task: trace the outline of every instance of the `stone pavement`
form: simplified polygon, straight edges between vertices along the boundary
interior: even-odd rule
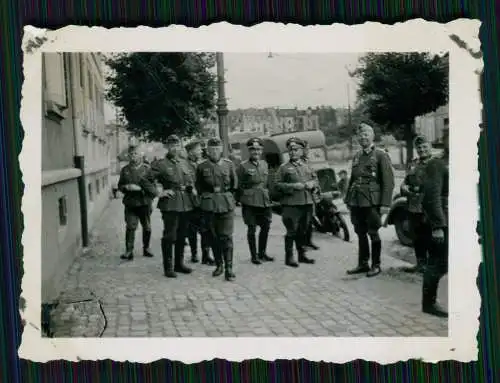
[[[144,258],[138,250],[134,262],[121,261],[118,256],[123,252],[124,227],[122,202],[117,199],[110,202],[92,236],[92,248],[76,260],[65,279],[65,295],[88,290],[97,297],[107,320],[102,337],[142,337],[295,336],[447,336],[447,321],[420,313],[421,277],[403,274],[398,268],[408,264],[383,254],[383,273],[374,278],[346,276],[345,270],[356,265],[356,250],[355,239],[350,244],[328,234],[315,234],[315,241],[322,249],[310,253],[316,260],[316,265],[302,265],[297,269],[285,267],[283,252],[283,229],[280,217],[274,216],[269,242],[269,255],[276,257],[275,262],[256,266],[250,263],[244,226],[238,208],[235,223],[235,272],[238,278],[232,283],[210,276],[214,268],[195,263],[193,274],[172,279],[163,278],[160,252],[161,218],[156,208],[152,216],[153,225],[152,248],[155,258]],[[87,330],[84,334],[98,334],[98,319],[78,325],[96,326],[95,330]],[[64,337],[80,332],[70,330],[60,332],[54,331]],[[136,249],[141,250],[140,228],[136,238]],[[186,246],[186,259],[189,260],[189,248]],[[444,287],[439,295],[447,294]]]

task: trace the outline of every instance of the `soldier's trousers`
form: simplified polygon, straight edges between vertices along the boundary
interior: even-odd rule
[[[423,213],[410,213],[410,224],[412,232],[414,237],[413,241],[413,245],[418,266],[425,266],[427,262],[430,244],[432,238],[431,234],[432,230],[426,221]]]
[[[272,220],[272,211],[270,207],[259,207],[244,205],[242,207],[242,214],[244,222],[247,226],[247,240],[252,258],[254,258],[258,255],[262,257],[265,253],[267,248],[267,244],[270,227]],[[257,226],[260,227],[258,246],[257,249],[256,238],[256,230]]]
[[[208,228],[204,221],[204,216],[202,211],[197,208],[191,212],[190,218],[188,223],[187,234],[189,242],[192,255],[197,255],[198,239],[198,232],[201,237],[201,245],[202,251],[210,247],[208,235]]]
[[[440,279],[448,272],[448,229],[445,229],[444,241],[441,243],[437,243],[436,241],[431,239],[429,246],[429,254],[426,268],[424,273],[423,284],[422,305],[425,307],[429,307],[436,303],[437,293]]]
[[[125,206],[125,211],[124,211],[126,227],[126,248],[127,252],[133,251],[134,244],[135,238],[135,232],[137,228],[140,221],[142,227],[143,241],[143,248],[148,249],[151,236],[151,221],[152,205],[144,205],[135,207],[129,206]]]
[[[380,207],[351,207],[351,221],[358,238],[359,247],[358,248],[358,267],[367,267],[370,259],[370,250],[369,237],[371,244],[371,251],[372,267],[379,267],[381,262],[381,240],[378,231],[382,224],[381,220]]]
[[[211,246],[217,266],[220,266],[224,262],[232,265],[233,245],[234,217],[234,211],[219,213],[209,212],[203,211],[203,220],[208,229],[208,234],[209,242]]]
[[[182,243],[183,246],[184,242],[187,235],[187,230],[188,224],[190,217],[191,212],[162,211],[163,229],[163,234],[162,238],[170,243]]]
[[[285,241],[294,241],[299,255],[304,253],[307,240],[307,232],[312,218],[313,206],[312,204],[310,205],[282,206],[282,220],[286,230]]]

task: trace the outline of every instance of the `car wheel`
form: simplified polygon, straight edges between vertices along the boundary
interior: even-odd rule
[[[413,236],[410,227],[410,222],[408,213],[404,210],[400,210],[394,217],[394,224],[396,232],[397,237],[401,244],[405,246],[412,247],[413,245]]]

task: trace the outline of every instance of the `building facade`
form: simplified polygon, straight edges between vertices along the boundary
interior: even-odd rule
[[[110,162],[111,154],[110,139],[105,128],[104,113],[104,92],[103,57],[97,53],[45,53],[43,57],[42,74],[42,205],[42,301],[46,302],[56,298],[60,290],[60,283],[67,270],[88,240],[88,233],[109,201],[110,191]]]
[[[435,111],[422,116],[415,117],[415,130],[418,134],[422,134],[428,138],[432,143],[437,144],[442,143],[443,139],[443,134],[444,130],[448,127],[449,123],[449,105],[444,105]]]

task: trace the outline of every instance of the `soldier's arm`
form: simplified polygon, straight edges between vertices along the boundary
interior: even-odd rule
[[[281,165],[276,173],[276,181],[274,187],[280,192],[288,194],[292,194],[294,191],[294,184],[286,182],[285,181],[285,173],[282,166]]]
[[[236,193],[239,187],[239,180],[235,166],[235,165],[231,160],[230,165],[230,169],[231,183],[230,188],[233,193]]]
[[[155,174],[153,168],[153,166],[150,166],[147,172],[144,177],[142,177],[140,181],[140,185],[143,191],[148,195],[152,197],[154,197],[158,196],[158,193],[155,182]]]
[[[244,187],[244,176],[243,178],[244,173],[244,169],[243,164],[239,164],[237,168],[236,175],[238,183],[238,187],[236,189],[235,193],[235,198],[238,202],[239,201],[243,191]]]
[[[442,192],[444,185],[444,181],[446,168],[443,162],[437,159],[436,159],[429,162],[426,168],[426,178],[423,184],[423,197],[422,206],[432,228],[437,229],[446,227],[446,218],[442,202]]]
[[[348,203],[347,198],[349,194],[353,184],[353,179],[352,174],[353,166],[351,166],[351,172],[345,188],[344,195],[344,203]]]
[[[127,177],[126,178],[125,168],[124,168],[122,169],[121,169],[119,178],[118,183],[118,185],[117,185],[120,192],[125,193],[127,192],[129,183]]]
[[[387,153],[383,152],[380,152],[379,159],[380,178],[381,184],[381,196],[380,205],[388,207],[391,205],[393,192],[395,186],[394,179],[394,174],[391,161]]]
[[[202,192],[202,185],[203,179],[202,170],[202,166],[201,164],[197,166],[195,173],[195,187],[198,194],[201,194]]]

